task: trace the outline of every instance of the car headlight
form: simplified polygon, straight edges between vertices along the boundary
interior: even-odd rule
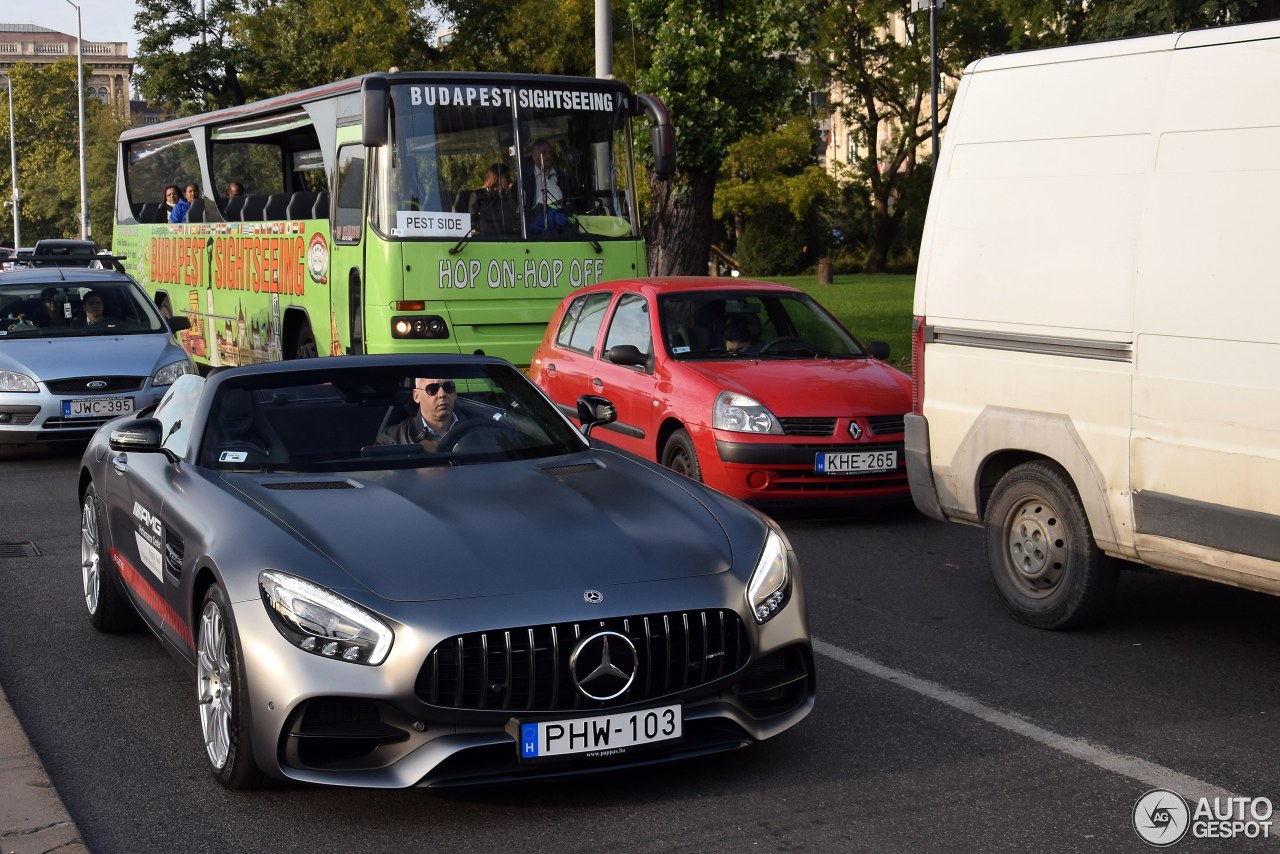
[[[25,374],[6,370],[0,370],[0,392],[38,392],[38,387],[35,381]]]
[[[276,627],[285,638],[300,649],[321,657],[367,665],[380,665],[386,658],[394,638],[394,633],[385,623],[351,601],[322,587],[292,575],[273,570],[265,570],[259,576],[262,599]]]
[[[172,385],[179,377],[195,372],[189,359],[184,359],[167,364],[155,372],[152,377],[152,385],[156,387]]]
[[[713,426],[717,429],[739,432],[752,433],[781,434],[783,432],[777,419],[768,409],[752,398],[735,392],[724,391],[719,394],[715,401],[713,415]]]
[[[770,529],[762,551],[746,588],[746,599],[758,623],[763,624],[779,612],[789,598],[791,587],[790,557],[785,541],[776,531]]]

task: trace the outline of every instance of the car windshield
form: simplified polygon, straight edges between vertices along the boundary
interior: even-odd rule
[[[228,375],[217,385],[201,447],[201,465],[226,470],[293,471],[368,471],[394,468],[469,465],[558,456],[585,450],[587,441],[523,375],[509,364],[490,362],[463,364],[455,363],[385,366],[326,367],[323,371]],[[433,401],[448,401],[447,425],[439,433],[427,430],[419,406],[425,394]]]
[[[0,281],[0,338],[66,338],[99,335],[142,334],[168,331],[163,320],[144,293],[131,282],[79,280],[72,282],[59,278],[51,280]]]
[[[698,360],[742,358],[863,358],[866,352],[834,317],[809,296],[799,293],[732,291],[685,291],[659,297],[659,319],[667,352],[676,360]]]

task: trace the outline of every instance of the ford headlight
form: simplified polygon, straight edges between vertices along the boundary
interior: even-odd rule
[[[748,433],[782,434],[782,429],[777,419],[768,409],[752,398],[735,392],[723,391],[716,397],[713,414],[713,426],[718,429]]]
[[[775,531],[770,528],[761,554],[754,569],[746,590],[747,601],[758,623],[763,624],[773,617],[787,602],[791,588],[791,572],[789,551],[783,538]]]
[[[166,365],[155,372],[152,377],[152,386],[157,387],[172,385],[179,377],[195,372],[189,359],[183,359]]]
[[[261,573],[259,579],[262,598],[275,626],[286,639],[302,650],[326,658],[368,665],[379,665],[385,660],[393,642],[394,633],[385,623],[351,601],[311,582],[276,570],[268,570]]]
[[[36,382],[26,375],[15,371],[0,370],[0,392],[37,392],[38,388]]]

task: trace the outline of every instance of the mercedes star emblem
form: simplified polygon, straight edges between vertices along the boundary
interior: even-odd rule
[[[604,601],[604,594],[597,590],[589,589],[584,592],[583,597],[585,602],[591,604],[598,604]]]
[[[634,680],[638,662],[636,648],[626,636],[614,631],[603,631],[589,636],[580,641],[571,653],[569,661],[570,671],[574,683],[581,694],[590,699],[600,701],[611,700],[625,693]]]

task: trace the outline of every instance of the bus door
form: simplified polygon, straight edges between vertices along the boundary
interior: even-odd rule
[[[336,162],[336,175],[332,184],[334,192],[329,213],[332,224],[332,261],[330,267],[330,284],[335,340],[345,340],[347,354],[365,353],[365,321],[367,309],[364,294],[365,286],[364,196],[366,165],[366,148],[358,142],[339,147]]]

